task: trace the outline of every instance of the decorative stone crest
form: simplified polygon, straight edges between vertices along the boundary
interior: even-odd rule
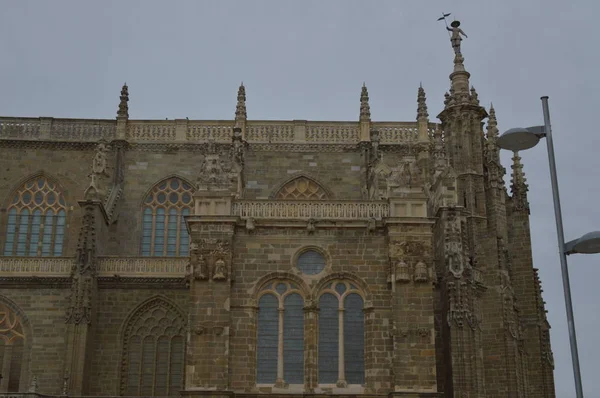
[[[423,261],[418,261],[416,265],[415,264],[414,278],[414,282],[419,283],[423,283],[428,281],[429,279],[429,274],[428,269],[426,265]]]
[[[398,282],[410,282],[409,268],[408,264],[404,261],[399,259],[396,263],[395,268],[395,281]]]

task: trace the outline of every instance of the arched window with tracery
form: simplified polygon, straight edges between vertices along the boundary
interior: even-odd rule
[[[123,338],[123,349],[121,391],[121,395],[134,396],[162,396],[177,395],[183,386],[185,321],[182,313],[176,308],[167,302],[159,298],[155,298],[142,305],[128,320]]]
[[[324,200],[328,198],[328,195],[324,188],[313,180],[303,176],[300,176],[290,181],[280,188],[280,189],[276,195],[276,199],[293,200]]]
[[[344,387],[349,384],[362,385],[365,379],[364,370],[364,315],[363,310],[364,304],[363,299],[355,285],[347,281],[336,281],[327,284],[319,296],[318,370],[319,384],[335,384],[340,387]]]
[[[0,382],[0,392],[18,392],[19,388],[22,370],[22,365],[24,357],[24,342],[25,338],[22,324],[20,318],[5,304],[0,302],[0,362],[2,378]]]
[[[187,256],[189,252],[189,237],[183,216],[190,215],[193,204],[193,186],[178,178],[174,177],[163,181],[156,185],[146,197],[143,205],[142,238],[141,252],[143,256]]]
[[[298,287],[295,283],[284,281],[278,281],[267,284],[261,289],[258,304],[257,363],[257,383],[281,386],[288,384],[304,384],[304,300]]]
[[[64,197],[56,183],[42,175],[28,181],[18,188],[11,200],[7,210],[7,230],[4,251],[4,256],[61,256],[63,252],[63,243],[65,231],[67,205]]]

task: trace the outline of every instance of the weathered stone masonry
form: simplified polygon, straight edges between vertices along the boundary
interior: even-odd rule
[[[36,392],[49,395],[207,396],[314,395],[433,397],[554,397],[553,362],[539,278],[532,264],[527,187],[518,153],[514,158],[510,196],[507,192],[496,142],[498,131],[495,110],[482,108],[459,51],[438,123],[429,122],[424,88],[417,89],[417,122],[372,122],[367,87],[361,87],[359,121],[341,122],[247,120],[245,86],[240,87],[233,121],[129,120],[128,87],[123,86],[116,120],[0,117],[0,350],[3,377],[0,392]],[[310,252],[318,261],[307,270],[298,265],[301,254]],[[324,298],[353,296],[353,302],[343,299],[327,310]],[[281,298],[274,307],[268,307],[267,293]],[[292,366],[300,372],[302,377],[289,377]],[[52,209],[58,199],[64,217]]]

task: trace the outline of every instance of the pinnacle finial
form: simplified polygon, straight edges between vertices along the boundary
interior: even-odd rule
[[[247,116],[246,105],[246,100],[245,87],[243,83],[243,81],[239,87],[237,97],[237,102],[235,114],[235,119],[238,120],[246,120]]]
[[[120,118],[124,118],[128,119],[129,118],[128,109],[128,103],[129,99],[128,92],[128,87],[126,83],[125,82],[121,89],[119,108],[118,107],[117,117]]]
[[[426,102],[426,95],[424,90],[422,86],[422,84],[420,84],[418,91],[418,96],[417,101],[418,105],[417,110],[417,120],[427,120],[428,116],[428,114]]]
[[[511,188],[513,204],[516,210],[529,209],[529,204],[527,198],[528,185],[526,184],[526,180],[525,175],[523,171],[523,166],[521,162],[521,158],[518,153],[519,152],[514,152],[513,161],[512,169]]]
[[[497,127],[496,113],[492,103],[489,112],[489,118],[487,124],[487,129],[486,140],[484,149],[485,151],[487,161],[490,162],[494,161],[498,163],[500,162],[499,157],[499,148],[497,144],[498,135],[499,131]]]
[[[361,91],[360,101],[361,105],[360,106],[360,119],[361,121],[366,120],[370,120],[371,115],[370,113],[370,109],[368,91],[365,83],[363,81],[363,85]]]
[[[474,86],[471,86],[471,91],[470,89],[471,97],[471,101],[474,105],[478,105],[480,104],[479,100],[478,95]]]

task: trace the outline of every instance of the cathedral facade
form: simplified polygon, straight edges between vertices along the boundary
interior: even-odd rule
[[[439,123],[430,122],[423,87],[418,88],[416,122],[372,122],[367,87],[362,88],[358,121],[340,122],[247,120],[245,86],[239,88],[233,120],[130,120],[128,113],[129,89],[123,85],[116,120],[0,117],[0,391],[62,396],[124,396],[255,397],[259,395],[312,395],[427,397],[554,397],[552,353],[540,282],[532,263],[527,188],[518,153],[513,159],[510,195],[505,186],[497,143],[498,131],[495,111],[481,106],[458,51]]]

